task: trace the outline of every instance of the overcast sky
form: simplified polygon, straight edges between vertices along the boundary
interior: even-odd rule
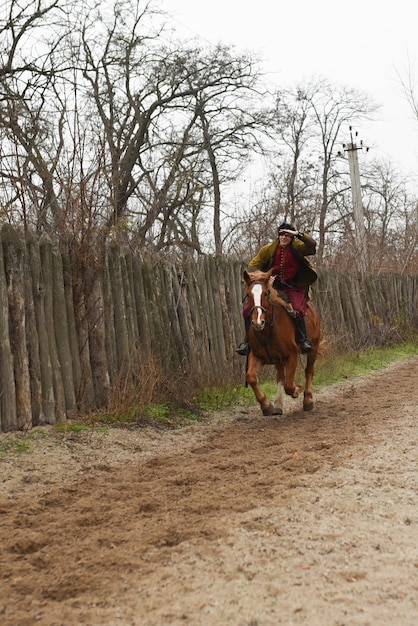
[[[200,38],[201,43],[226,43],[235,45],[238,49],[254,51],[264,59],[264,69],[269,72],[269,79],[280,87],[287,87],[315,76],[364,91],[382,108],[378,114],[379,120],[359,129],[359,137],[371,150],[363,157],[388,158],[404,173],[418,173],[418,126],[401,91],[399,76],[407,77],[409,65],[413,68],[418,88],[418,4],[411,0],[398,0],[388,3],[379,0],[352,0],[348,2],[337,2],[329,0],[308,0],[288,1],[256,0],[250,3],[243,0],[214,0],[204,3],[193,0],[159,0],[162,7],[176,18],[174,24],[180,35]],[[345,140],[349,140],[348,128]]]

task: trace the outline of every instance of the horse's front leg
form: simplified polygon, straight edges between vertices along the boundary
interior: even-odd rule
[[[268,416],[276,414],[275,408],[267,398],[259,386],[258,373],[261,363],[250,351],[248,362],[246,376],[246,382],[250,385],[261,408],[263,415]]]
[[[295,383],[295,377],[297,366],[297,362],[298,354],[297,349],[288,356],[285,372],[284,387],[286,394],[293,398],[297,398],[300,394],[303,388],[301,385]]]

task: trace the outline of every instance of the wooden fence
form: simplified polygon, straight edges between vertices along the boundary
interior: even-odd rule
[[[216,257],[207,257],[181,266],[134,255],[116,245],[110,245],[81,278],[77,273],[77,265],[68,253],[63,253],[46,237],[23,236],[7,224],[1,228],[0,247],[0,432],[30,428],[34,425],[63,421],[77,414],[108,407],[116,387],[129,375],[131,384],[136,384],[132,364],[138,364],[151,354],[169,372],[204,376],[211,372],[227,373],[242,368],[244,360],[235,353],[235,346],[243,339],[242,302],[242,263]],[[379,343],[399,334],[402,329],[417,325],[417,276],[388,275],[377,277],[349,275],[323,271],[313,289],[313,298],[323,319],[324,336],[349,348],[358,348]]]

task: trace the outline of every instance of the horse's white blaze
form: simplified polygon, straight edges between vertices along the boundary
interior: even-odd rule
[[[283,409],[284,391],[284,386],[282,381],[279,381],[277,387],[277,393],[273,403],[274,408],[277,409]]]
[[[254,306],[257,312],[257,325],[259,326],[263,324],[263,322],[261,318],[262,312],[261,306],[262,286],[259,284],[257,284],[253,286],[252,291],[254,303]]]

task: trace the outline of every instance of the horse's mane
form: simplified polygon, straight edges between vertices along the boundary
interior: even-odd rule
[[[247,273],[249,278],[249,282],[250,284],[254,282],[265,282],[267,283],[270,276],[270,272],[264,272],[260,270],[254,270],[252,271],[248,271]]]
[[[271,300],[274,305],[280,305],[287,309],[288,309],[290,305],[289,304],[286,300],[279,295],[275,288],[272,288],[270,292],[270,296]]]

